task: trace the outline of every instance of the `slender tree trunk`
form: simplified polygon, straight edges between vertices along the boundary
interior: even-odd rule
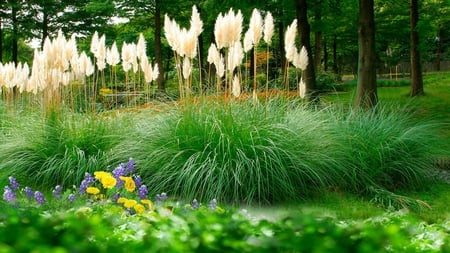
[[[282,21],[281,20],[277,22],[278,28],[279,34],[278,32],[279,46],[279,52],[281,56],[280,59],[281,72],[282,70],[281,76],[285,76],[286,69],[285,68],[285,59],[284,54],[285,56],[284,46],[285,48],[284,41],[284,25]]]
[[[2,25],[2,18],[0,15],[0,63],[4,62],[3,61],[3,40]],[[3,8],[3,6],[0,6],[0,8]]]
[[[162,53],[161,38],[161,1],[159,0],[155,0],[155,56],[159,71],[159,75],[157,79],[157,82],[158,90],[163,91],[165,91],[164,78],[164,70]]]
[[[418,4],[418,0],[410,0],[410,23],[411,29],[410,34],[410,38],[411,70],[411,84],[410,95],[413,96],[422,95],[424,94],[422,74],[420,53],[419,50],[419,34],[417,30],[417,26],[419,19]]]
[[[323,45],[323,53],[324,61],[323,59],[324,65],[324,71],[327,72],[328,70],[328,57],[329,57],[328,53],[328,49],[327,45],[326,40],[324,40]]]
[[[48,34],[48,13],[46,11],[45,6],[44,4],[43,14],[42,31],[41,45],[41,49],[43,49],[45,40],[47,38]]]
[[[339,72],[337,60],[337,35],[334,35],[333,40],[333,70],[334,74],[338,74]]]
[[[440,27],[438,31],[437,43],[436,58],[436,71],[441,71],[441,56],[443,44],[442,41],[443,33],[443,29]]]
[[[319,97],[316,91],[316,84],[314,64],[314,59],[311,53],[310,36],[310,26],[308,22],[307,15],[307,0],[296,0],[296,14],[298,22],[298,29],[300,40],[300,47],[304,46],[308,53],[309,63],[306,69],[302,72],[302,77],[305,83],[306,89],[306,97],[308,101],[312,101],[317,102]]]
[[[322,44],[322,32],[323,31],[319,30],[315,32],[315,37],[314,56],[314,65],[316,72],[318,72],[321,66],[321,56],[322,48],[321,50]],[[322,4],[322,0],[319,0],[317,4],[314,9],[315,10],[315,14],[314,18],[316,23],[321,23],[321,17],[322,15],[321,10]],[[318,28],[321,29],[321,28],[322,27]]]
[[[18,3],[14,1],[13,5],[12,3],[12,8],[11,17],[13,29],[12,42],[12,60],[15,64],[17,67],[18,61],[18,29],[17,10],[18,6],[17,5]]]
[[[358,35],[359,43],[358,80],[357,85],[357,92],[354,106],[357,108],[369,109],[375,107],[378,101],[376,82],[376,74],[375,61],[376,57],[375,52],[375,32],[374,9],[374,0],[359,0],[359,37]]]

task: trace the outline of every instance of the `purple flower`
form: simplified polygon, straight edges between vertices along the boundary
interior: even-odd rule
[[[85,194],[86,192],[87,187],[88,187],[93,183],[95,182],[95,178],[89,173],[86,173],[84,178],[81,183],[79,189],[80,194]]]
[[[34,195],[36,200],[39,205],[41,205],[45,203],[46,202],[44,194],[38,191],[35,191]]]
[[[20,185],[19,184],[14,177],[10,176],[9,177],[9,183],[11,187],[12,190],[16,190]]]
[[[75,201],[76,197],[76,195],[72,193],[68,196],[68,200],[70,204],[71,203]]]
[[[142,199],[146,199],[148,195],[148,190],[146,185],[141,185],[139,188],[139,198]]]
[[[135,168],[135,162],[133,158],[130,158],[127,164],[127,168],[126,172],[129,173],[130,173],[134,172]]]
[[[193,209],[197,209],[199,206],[199,204],[197,200],[195,199],[191,202],[191,206]]]
[[[115,203],[117,202],[117,201],[120,197],[120,193],[117,192],[115,193],[111,196],[111,201]]]
[[[25,192],[26,196],[30,199],[34,197],[34,193],[32,189],[31,188],[27,186],[26,188],[25,186]]]
[[[8,202],[13,203],[17,202],[16,201],[16,195],[14,191],[8,186],[5,186],[3,195],[3,199]]]
[[[53,191],[52,190],[52,195],[56,198],[58,199],[61,198],[61,194],[63,187],[61,185],[57,185]]]
[[[126,169],[124,164],[122,163],[112,171],[113,176],[116,180],[116,187],[119,188],[123,187],[124,182],[119,178],[122,176],[126,176]]]
[[[140,176],[139,175],[135,175],[134,177],[133,175],[133,179],[137,188],[139,188],[142,184],[142,180]]]
[[[165,201],[168,197],[166,193],[164,192],[160,194],[157,194],[156,196],[156,200],[157,204],[160,204]]]
[[[212,210],[215,210],[217,207],[217,203],[216,199],[213,199],[213,201],[212,199],[208,205],[208,208]]]

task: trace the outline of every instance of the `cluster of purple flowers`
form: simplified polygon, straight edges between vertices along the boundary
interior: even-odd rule
[[[17,199],[17,193],[20,189],[19,190],[20,185],[14,177],[11,176],[7,179],[9,179],[9,184],[4,187],[3,199],[8,202],[11,203],[16,203]],[[38,204],[41,205],[45,203],[45,198],[43,194],[41,192],[37,191],[33,192],[31,188],[27,186],[23,190],[28,199],[32,199],[34,197]]]
[[[15,203],[17,198],[16,194],[13,189],[8,186],[5,186],[4,188],[3,199],[8,202],[13,203]]]
[[[60,199],[62,197],[61,195],[63,188],[61,185],[57,185],[53,191],[52,192],[52,196],[53,194],[54,198]]]
[[[147,185],[143,184],[141,177],[132,173],[135,171],[135,161],[131,158],[126,164],[122,163],[112,171],[113,176],[117,179],[116,187],[120,188],[123,187],[124,181],[119,178],[123,176],[131,175],[136,186],[139,199],[143,200],[148,198],[149,191],[148,190]],[[33,189],[27,186],[20,190],[20,185],[14,177],[10,176],[9,178],[9,184],[4,187],[3,199],[10,203],[17,203],[17,193],[24,192],[24,195],[30,200],[35,200],[40,206],[47,202],[44,195],[41,191],[33,191]],[[98,180],[91,174],[87,172],[78,189],[78,194],[82,195],[86,194],[86,189],[94,184]],[[56,199],[62,199],[63,186],[57,185],[52,191],[52,196]],[[169,198],[166,192],[159,193],[155,197],[156,204],[160,205]],[[216,210],[217,206],[217,201],[214,199],[209,202],[208,207],[211,210]],[[201,205],[195,198],[189,205],[194,209],[198,209]],[[77,193],[70,193],[68,197],[69,204],[75,201],[77,197]],[[116,202],[121,196],[120,192],[116,192],[111,197],[112,202]]]
[[[119,164],[119,166],[115,168],[112,172],[113,176],[116,180],[117,181],[116,186],[118,188],[119,188],[123,187],[123,183],[125,183],[119,178],[122,176],[126,176],[132,174],[135,170],[135,163],[134,159],[130,158],[126,165],[123,163]],[[139,185],[135,182],[136,186],[139,187],[141,183],[139,182],[138,181]]]
[[[95,182],[95,178],[89,173],[85,173],[85,177],[82,181],[79,187],[79,193],[81,194],[85,194],[88,187]]]

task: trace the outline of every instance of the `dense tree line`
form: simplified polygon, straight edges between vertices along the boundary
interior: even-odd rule
[[[14,61],[31,61],[30,39],[37,37],[42,44],[47,36],[54,36],[59,29],[68,35],[76,33],[82,46],[88,47],[91,34],[95,31],[105,35],[109,44],[115,39],[119,45],[123,42],[136,41],[140,33],[144,34],[148,42],[147,51],[161,67],[158,88],[164,90],[164,78],[172,67],[170,61],[171,53],[161,28],[164,14],[174,17],[182,24],[188,24],[192,5],[196,4],[205,25],[200,40],[200,63],[203,71],[207,70],[205,49],[214,39],[214,25],[216,17],[230,8],[241,10],[244,16],[244,23],[248,24],[251,13],[254,8],[270,12],[274,15],[276,35],[272,47],[273,55],[272,66],[282,69],[284,56],[283,36],[286,28],[295,17],[299,20],[299,45],[306,47],[310,56],[310,63],[304,73],[309,94],[314,94],[316,73],[333,72],[338,75],[345,73],[352,73],[361,77],[357,59],[361,52],[361,36],[361,10],[361,4],[373,3],[374,54],[370,60],[374,74],[388,71],[389,67],[411,60],[411,66],[416,70],[420,67],[421,61],[433,61],[438,71],[441,61],[450,57],[449,49],[450,45],[450,0],[372,1],[331,0],[273,0],[269,1],[231,0],[218,1],[214,0],[190,1],[162,0],[124,0],[120,1],[106,0],[81,0],[77,1],[61,0],[0,0],[0,58],[1,62]],[[411,95],[424,93],[418,71],[411,70],[414,86],[411,90]],[[123,23],[112,22],[113,18],[126,18],[127,22]],[[273,73],[273,78],[283,73]]]

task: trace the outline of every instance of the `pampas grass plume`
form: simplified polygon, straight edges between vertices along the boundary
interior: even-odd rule
[[[203,23],[200,17],[200,15],[198,11],[196,6],[194,5],[192,8],[192,14],[190,22],[190,28],[195,34],[197,38],[201,33],[203,30]]]
[[[274,20],[272,15],[271,12],[267,12],[267,13],[264,20],[264,40],[269,46],[271,43],[272,38],[274,31]]]
[[[116,42],[114,41],[110,49],[107,49],[106,54],[106,59],[107,63],[111,66],[115,66],[120,63],[120,55],[117,46]]]
[[[259,10],[258,9],[254,9],[251,16],[249,27],[250,27],[249,30],[251,31],[252,41],[253,45],[257,45],[259,42],[262,36],[263,28],[263,20]]]
[[[290,62],[292,62],[294,60],[297,50],[295,46],[295,41],[297,26],[297,19],[294,19],[292,23],[287,28],[285,34],[285,43],[286,59]]]

